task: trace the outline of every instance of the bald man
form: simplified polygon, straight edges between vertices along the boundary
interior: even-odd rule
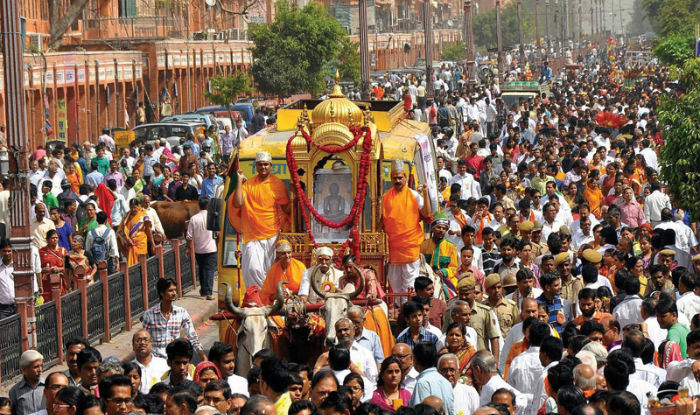
[[[574,369],[574,384],[580,388],[584,393],[587,398],[594,393],[596,389],[596,372],[589,365],[585,364],[578,364]]]
[[[56,394],[63,388],[69,385],[69,380],[67,376],[61,372],[53,372],[46,377],[45,381],[45,385],[43,393],[46,404],[47,413],[52,414],[53,412],[53,404]]]
[[[411,348],[406,343],[396,343],[392,349],[392,356],[397,358],[400,362],[400,365],[402,372],[403,387],[412,394],[414,389],[417,378],[419,376],[419,372],[413,367],[413,356]]]
[[[432,395],[427,397],[422,401],[422,403],[430,406],[440,413],[443,413],[443,408],[444,404],[441,398],[440,398],[436,396]]]
[[[500,412],[496,409],[492,407],[487,406],[483,406],[474,411],[473,415],[500,415]]]

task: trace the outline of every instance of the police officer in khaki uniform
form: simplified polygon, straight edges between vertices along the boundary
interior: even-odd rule
[[[572,304],[576,304],[579,292],[583,287],[583,282],[580,276],[574,277],[571,272],[572,268],[570,256],[569,252],[563,252],[556,255],[554,259],[554,264],[556,268],[557,272],[561,279],[562,290],[560,296],[562,298],[568,300]]]
[[[548,252],[549,248],[546,243],[546,242],[541,240],[542,236],[542,224],[538,221],[534,221],[532,229],[530,236],[532,251],[533,261],[534,263],[534,259]]]
[[[476,331],[478,338],[476,346],[477,350],[490,350],[497,356],[499,352],[499,347],[498,338],[500,334],[498,327],[498,323],[494,315],[490,311],[489,307],[474,300],[476,296],[475,290],[476,282],[472,273],[464,273],[459,281],[457,288],[457,296],[455,299],[459,299],[469,302],[471,309],[470,326]],[[445,323],[443,327],[448,327],[447,316],[451,316],[451,308],[454,303],[453,299],[448,304]]]
[[[485,290],[488,295],[488,299],[484,301],[484,305],[488,306],[496,315],[500,328],[502,336],[505,338],[512,326],[520,321],[518,306],[515,302],[504,297],[503,292],[503,286],[499,274],[494,273],[489,275],[485,280]]]

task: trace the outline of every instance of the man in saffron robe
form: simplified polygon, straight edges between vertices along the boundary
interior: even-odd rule
[[[302,262],[292,257],[292,248],[290,243],[286,240],[282,240],[277,243],[276,252],[277,260],[270,268],[260,292],[261,301],[263,305],[269,305],[273,304],[276,298],[276,291],[278,283],[284,281],[289,283],[284,287],[296,295],[298,291],[302,280],[302,276],[306,268]]]
[[[283,219],[280,211],[289,216],[290,210],[288,191],[282,180],[271,174],[272,164],[271,155],[267,152],[259,152],[256,156],[256,167],[257,175],[248,180],[242,172],[238,171],[239,186],[235,189],[233,203],[234,207],[241,209],[241,231],[243,239],[241,265],[244,282],[246,287],[254,285],[262,287],[268,270],[271,266],[275,257],[274,249]]]
[[[425,236],[420,223],[421,213],[425,218],[430,216],[431,210],[426,186],[420,185],[418,191],[406,187],[407,173],[403,161],[393,161],[391,171],[391,178],[393,186],[382,196],[382,226],[388,237],[389,249],[389,261],[387,277],[393,292],[407,292],[418,275],[420,262],[420,248]]]
[[[436,275],[440,277],[451,293],[455,296],[457,283],[456,272],[458,267],[457,252],[454,244],[445,238],[446,233],[449,228],[449,219],[444,212],[439,212],[434,215],[434,219],[431,225],[431,237],[424,240],[419,251],[425,256],[427,262],[431,267]]]

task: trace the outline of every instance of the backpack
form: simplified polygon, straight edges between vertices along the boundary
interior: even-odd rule
[[[107,230],[100,237],[94,228],[91,232],[93,237],[93,243],[90,251],[93,256],[94,262],[107,259],[107,237],[111,229],[107,228]]]

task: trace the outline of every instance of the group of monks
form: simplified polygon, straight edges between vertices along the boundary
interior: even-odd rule
[[[278,239],[282,224],[290,211],[288,192],[282,180],[271,173],[272,159],[268,152],[261,151],[256,154],[256,175],[249,180],[242,172],[238,172],[238,185],[233,194],[233,207],[240,209],[241,219],[240,231],[242,235],[241,264],[242,277],[246,288],[259,287],[260,302],[265,306],[274,302],[277,284],[282,281],[287,281],[286,289],[306,302],[315,302],[319,300],[311,288],[311,277],[317,286],[327,291],[341,290],[344,272],[331,265],[333,251],[326,246],[316,250],[317,264],[308,269],[302,262],[292,257],[292,246],[287,240]],[[420,269],[420,254],[424,254],[436,276],[447,282],[454,279],[457,266],[456,248],[444,238],[450,223],[444,214],[438,213],[433,220],[431,238],[427,239],[420,222],[433,217],[426,186],[421,184],[416,191],[407,186],[407,172],[403,161],[393,161],[391,169],[392,186],[382,197],[382,226],[388,238],[389,248],[388,282],[393,292],[406,293],[412,288]],[[365,291],[375,294],[381,287],[365,287]],[[344,262],[353,260],[346,257]]]

